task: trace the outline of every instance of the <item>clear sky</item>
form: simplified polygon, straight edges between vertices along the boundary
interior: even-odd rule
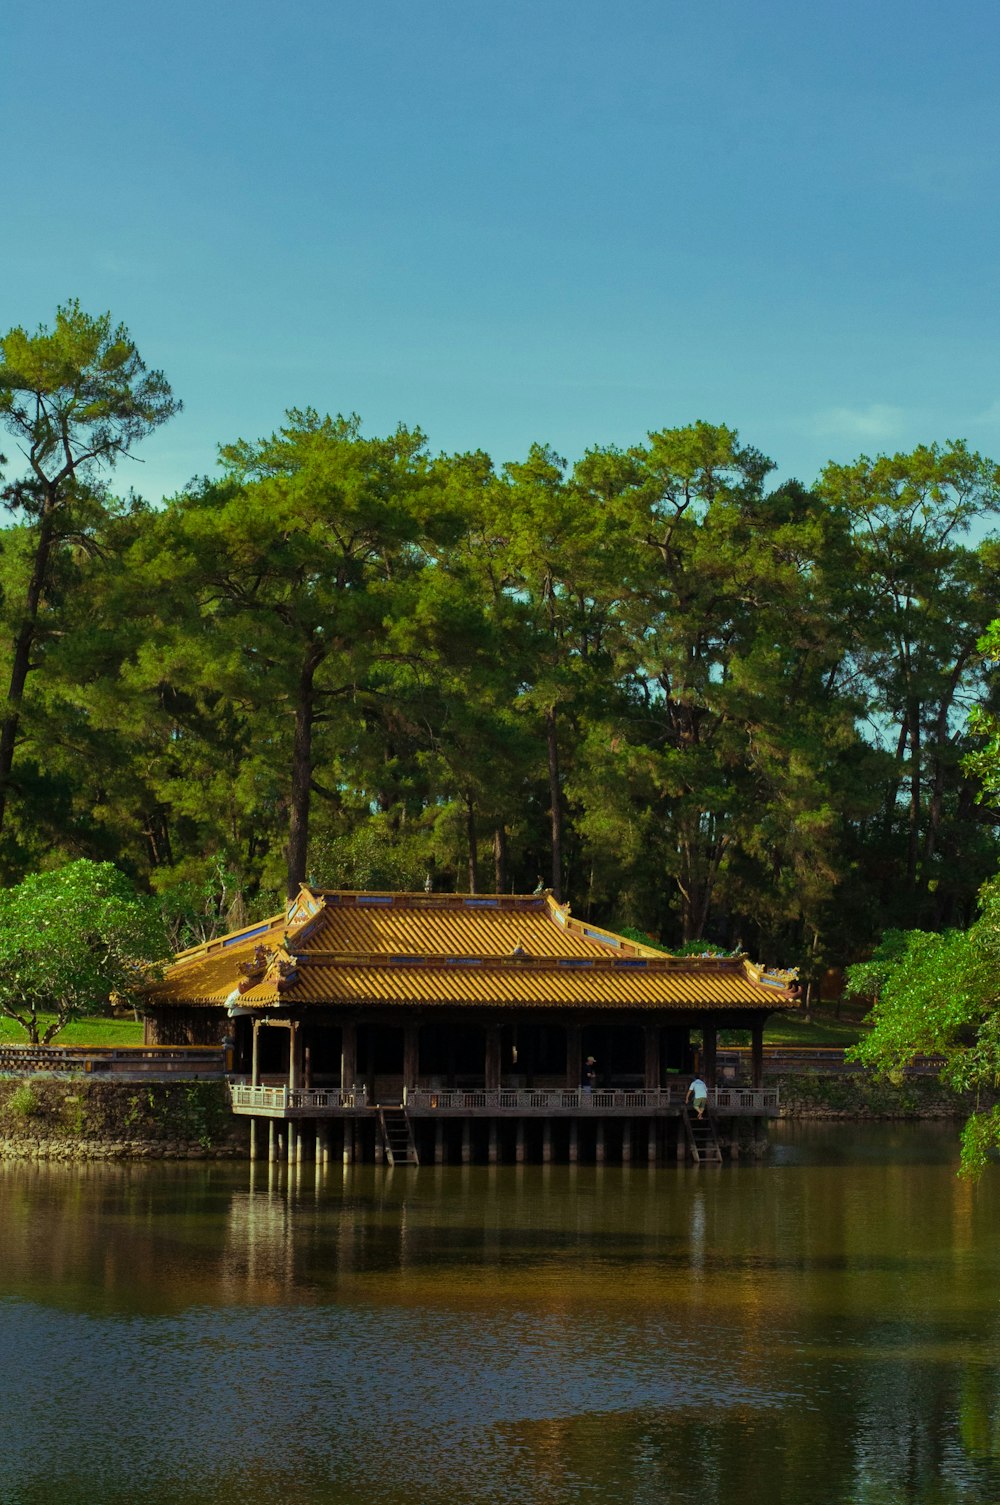
[[[370,433],[419,424],[435,450],[488,449],[500,463],[539,439],[573,459],[592,443],[632,444],[652,429],[704,419],[729,425],[809,483],[827,460],[960,436],[1000,460],[997,73],[1000,9],[993,0],[616,0],[239,0],[170,0],[169,5],[51,0],[43,8],[5,5],[0,31],[0,122],[3,132],[0,329],[48,321],[68,296],[126,322],[149,364],[163,368],[186,407],[118,475],[153,500],[214,467],[217,443],[270,433],[290,405],[360,413]]]

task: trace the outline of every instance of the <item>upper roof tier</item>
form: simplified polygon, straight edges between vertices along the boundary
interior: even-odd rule
[[[242,1007],[289,1007],[297,1004],[452,1005],[635,1007],[696,1006],[786,1007],[793,1001],[787,990],[788,974],[767,975],[741,957],[677,958],[575,918],[548,893],[528,896],[350,892],[304,887],[285,913],[181,953],[148,993],[150,1004],[238,1004]]]

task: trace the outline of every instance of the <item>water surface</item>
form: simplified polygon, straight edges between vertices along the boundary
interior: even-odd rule
[[[292,1499],[308,1505],[412,1502],[673,1505],[957,1504],[1000,1501],[1000,1389],[998,1385],[1000,1168],[975,1188],[956,1178],[955,1128],[839,1126],[778,1129],[768,1162],[720,1169],[559,1167],[284,1170],[268,1167],[0,1166],[0,1505],[185,1505]]]

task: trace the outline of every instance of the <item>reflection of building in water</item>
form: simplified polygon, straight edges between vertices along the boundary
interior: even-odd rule
[[[741,956],[675,957],[576,919],[549,895],[376,894],[303,889],[286,914],[185,952],[146,994],[148,1044],[205,1044],[231,1034],[234,1052],[233,1104],[252,1121],[252,1154],[278,1158],[298,1159],[305,1153],[398,1161],[657,1160],[666,1155],[719,1158],[719,1139],[736,1144],[741,1117],[755,1126],[776,1111],[776,1091],[763,1088],[763,1026],[770,1012],[798,1004],[791,973],[767,973]],[[715,1044],[722,1028],[746,1030],[752,1039],[746,1084],[720,1079]],[[714,1095],[710,1127],[688,1122],[686,1090],[696,1069]]]

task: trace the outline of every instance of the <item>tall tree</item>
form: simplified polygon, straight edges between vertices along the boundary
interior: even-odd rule
[[[962,859],[953,837],[956,816],[969,832],[975,822],[974,784],[960,770],[967,712],[985,689],[978,641],[994,613],[1000,579],[1000,550],[991,542],[966,543],[970,530],[991,524],[1000,514],[1000,470],[960,442],[919,447],[910,454],[861,458],[848,465],[828,465],[819,484],[822,495],[849,517],[857,585],[853,662],[868,701],[870,734],[893,755],[877,840],[883,850],[897,851],[906,876],[901,886],[895,869],[891,881],[896,898],[908,907],[898,915],[903,922],[941,924],[950,884],[941,884],[942,867]],[[987,872],[967,873],[970,900]],[[948,804],[952,806],[952,832],[945,829]]]
[[[28,468],[3,490],[4,504],[30,528],[31,562],[13,636],[6,701],[0,726],[0,832],[6,815],[25,690],[45,595],[51,579],[53,555],[62,542],[84,538],[106,503],[101,476],[156,427],[180,408],[162,372],[148,370],[124,325],[113,326],[110,313],[90,317],[75,300],[59,308],[52,330],[41,325],[33,335],[17,326],[0,338],[0,423],[12,433]]]
[[[286,887],[291,896],[307,875],[310,807],[319,783],[317,734],[354,716],[346,711],[364,692],[372,662],[389,652],[387,628],[404,601],[407,580],[423,564],[420,542],[429,522],[422,434],[401,428],[385,439],[366,439],[356,417],[322,417],[312,410],[292,410],[283,429],[258,443],[240,441],[220,451],[228,479],[222,486],[208,485],[176,500],[161,523],[159,548],[174,589],[182,588],[198,609],[199,637],[175,642],[175,667],[201,677],[202,687],[222,694],[252,719],[254,740],[285,764],[279,775],[287,818]]]

